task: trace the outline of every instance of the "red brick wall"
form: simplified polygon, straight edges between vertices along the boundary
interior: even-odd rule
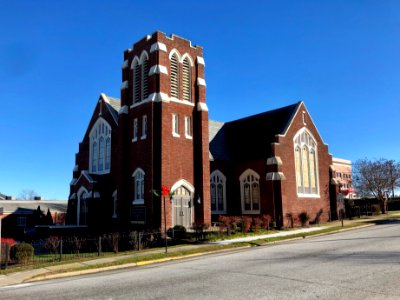
[[[330,181],[329,174],[329,167],[332,163],[332,158],[328,151],[328,147],[322,140],[303,103],[302,103],[297,113],[292,121],[292,123],[285,136],[279,136],[277,142],[274,146],[275,155],[281,157],[283,164],[279,167],[279,171],[283,172],[287,179],[282,182],[281,188],[282,198],[282,206],[283,220],[287,222],[285,215],[291,212],[296,219],[298,214],[304,211],[308,213],[313,220],[318,212],[322,208],[323,214],[320,221],[327,221],[329,217],[330,204],[329,193],[329,185]],[[314,198],[300,197],[297,195],[295,170],[294,151],[294,144],[293,139],[297,132],[305,126],[312,134],[316,140],[317,144],[319,191],[319,197]],[[305,113],[305,121],[306,125],[303,124],[303,110]]]
[[[195,195],[199,194],[202,199],[202,209],[196,212],[195,219],[209,223],[210,219],[209,206],[209,172],[208,149],[208,116],[206,112],[198,113],[197,108],[197,102],[205,102],[205,87],[197,87],[197,77],[204,78],[204,66],[196,63],[197,56],[203,57],[202,48],[192,46],[188,40],[175,36],[169,38],[160,32],[155,32],[151,37],[145,38],[134,44],[132,50],[124,52],[124,59],[128,61],[128,67],[122,70],[122,79],[129,81],[129,88],[121,91],[122,105],[131,105],[133,96],[132,85],[133,76],[130,67],[135,56],[139,57],[144,50],[149,54],[149,69],[155,65],[167,67],[168,75],[162,73],[149,76],[149,95],[153,93],[163,93],[170,96],[170,66],[169,55],[172,49],[176,49],[181,57],[186,53],[190,55],[194,64],[191,76],[191,97],[193,105],[173,102],[149,102],[130,109],[127,122],[128,126],[124,133],[124,139],[128,149],[122,149],[127,152],[121,155],[125,158],[121,162],[122,173],[127,177],[131,176],[135,169],[139,167],[145,171],[145,203],[147,211],[147,223],[151,223],[155,226],[161,226],[163,222],[162,201],[153,195],[152,190],[159,190],[162,185],[171,186],[180,179],[184,179],[195,187]],[[133,181],[128,179],[120,179],[124,182],[120,186],[122,197],[126,203],[132,202],[134,190]],[[185,138],[184,121],[185,116],[190,116],[192,120],[192,139]],[[147,115],[148,132],[146,140],[140,140],[142,115]],[[172,114],[177,114],[179,118],[179,138],[172,136]],[[139,138],[137,142],[132,142],[134,117],[139,120]],[[156,41],[166,45],[167,52],[159,51],[150,52],[151,47]],[[167,201],[167,220],[168,226],[172,226],[172,220],[170,202]],[[201,161],[202,167],[195,170],[195,163]],[[182,81],[181,79],[180,94],[182,100]],[[180,78],[182,78],[182,67],[181,71]]]

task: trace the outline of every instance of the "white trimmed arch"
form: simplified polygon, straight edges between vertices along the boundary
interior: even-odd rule
[[[177,49],[175,49],[175,48],[171,50],[169,54],[169,60],[171,60],[172,56],[175,54],[177,56],[178,60],[178,62],[181,62],[181,58],[182,56]]]
[[[187,59],[188,59],[189,62],[191,67],[195,66],[194,65],[194,62],[192,58],[188,53],[184,53],[182,57],[181,58],[180,62],[183,63],[184,60]]]
[[[212,172],[210,176],[210,181],[211,207],[212,213],[217,214],[222,214],[226,213],[226,178],[225,176],[222,172],[217,169]]]
[[[89,136],[90,140],[89,167],[89,172],[96,174],[105,174],[110,172],[111,162],[111,144],[112,132],[110,124],[103,118],[99,117],[91,129]]]
[[[85,187],[81,186],[78,191],[77,194],[77,219],[76,217],[77,222],[76,225],[80,225],[81,221],[80,223],[81,204],[81,200],[85,199],[89,196],[89,192],[88,191]]]
[[[143,50],[140,56],[139,63],[140,64],[141,64],[145,61],[143,60],[147,60],[149,59],[149,55],[148,55],[147,51]]]
[[[247,169],[247,170],[243,172],[239,178],[240,182],[241,191],[241,195],[242,213],[257,214],[260,212],[260,187],[259,183],[260,177],[258,173],[251,169]]]
[[[139,57],[137,56],[136,55],[132,61],[130,68],[131,69],[133,70],[135,66],[139,65],[140,63]]]
[[[297,194],[301,197],[319,197],[319,187],[318,164],[318,144],[313,134],[305,127],[302,127],[295,135],[293,140],[295,164],[296,186]]]
[[[172,193],[178,189],[178,188],[182,186],[186,188],[191,194],[193,194],[195,190],[194,186],[186,180],[184,179],[180,179],[171,186],[170,191]]]

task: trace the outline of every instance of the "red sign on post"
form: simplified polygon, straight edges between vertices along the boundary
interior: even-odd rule
[[[161,189],[161,192],[162,196],[168,196],[169,194],[169,190],[168,186],[163,185]]]

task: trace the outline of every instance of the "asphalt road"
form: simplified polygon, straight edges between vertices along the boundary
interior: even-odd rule
[[[257,247],[228,253],[216,254],[190,259],[85,276],[46,281],[17,286],[0,288],[0,299],[182,299],[364,299],[400,299],[400,222],[396,222],[328,235],[298,240],[280,244]]]

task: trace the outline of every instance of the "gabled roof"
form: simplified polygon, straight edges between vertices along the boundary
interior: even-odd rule
[[[250,160],[271,157],[271,143],[275,142],[276,136],[284,134],[299,107],[302,102],[298,103],[262,113],[226,123],[210,122],[210,156],[215,160],[231,160],[235,161]]]
[[[120,99],[108,96],[103,93],[102,92],[101,97],[104,101],[106,103],[107,107],[112,115],[115,122],[118,124],[118,113],[121,107],[121,103]]]
[[[210,160],[229,160],[228,151],[227,153],[226,144],[225,129],[224,125],[225,123],[209,120],[209,151]]]

